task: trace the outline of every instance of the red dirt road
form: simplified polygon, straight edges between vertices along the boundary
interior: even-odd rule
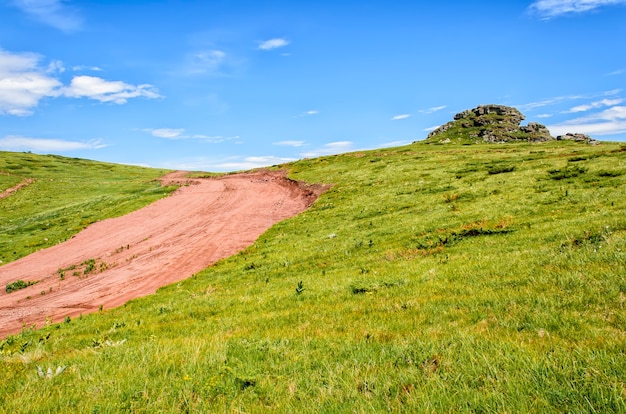
[[[153,293],[160,287],[189,277],[219,260],[234,254],[250,245],[273,224],[302,212],[314,202],[324,189],[320,186],[302,185],[286,178],[283,172],[265,172],[233,175],[211,179],[185,179],[182,171],[163,177],[164,184],[176,183],[185,184],[169,197],[159,200],[144,208],[124,216],[95,223],[64,243],[42,250],[0,267],[0,339],[20,331],[23,326],[42,326],[47,319],[56,322],[66,317],[93,312],[101,306],[108,308],[119,306],[131,299]],[[19,279],[40,282],[27,288],[9,293],[5,292],[4,286]],[[87,262],[92,259],[94,267],[90,271]],[[62,280],[58,269],[66,269]]]

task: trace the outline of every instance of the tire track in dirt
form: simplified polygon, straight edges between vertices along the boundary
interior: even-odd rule
[[[108,308],[119,306],[131,299],[153,293],[160,287],[189,277],[219,260],[234,254],[250,245],[264,232],[275,223],[298,214],[308,208],[327,187],[316,185],[304,185],[288,179],[283,172],[263,172],[240,174],[208,179],[185,179],[183,171],[170,174],[162,179],[163,184],[183,184],[180,188],[170,196],[157,201],[142,209],[124,216],[95,223],[64,243],[42,250],[0,267],[0,287],[17,280],[38,281],[35,285],[7,294],[3,288],[0,294],[0,338],[19,331],[24,326],[40,326],[48,320],[57,322],[66,316],[72,317],[96,311],[101,306]],[[62,279],[58,269],[64,269]]]

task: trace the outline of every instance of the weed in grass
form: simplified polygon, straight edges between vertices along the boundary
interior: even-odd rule
[[[39,378],[44,379],[50,380],[57,376],[58,376],[64,372],[66,368],[65,366],[57,366],[56,370],[53,371],[51,367],[49,367],[44,373],[44,370],[39,366],[37,366],[37,373],[39,377]]]
[[[297,295],[301,295],[304,291],[305,289],[302,281],[299,281],[295,289],[296,296]]]

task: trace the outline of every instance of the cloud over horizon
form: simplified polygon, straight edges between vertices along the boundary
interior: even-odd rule
[[[626,106],[614,106],[598,113],[573,119],[560,123],[547,126],[552,135],[562,135],[569,132],[574,133],[581,133],[593,136],[596,135],[602,136],[609,135],[626,134]]]
[[[57,139],[45,139],[10,135],[0,138],[0,150],[11,151],[26,151],[45,152],[68,151],[79,150],[98,149],[106,147],[101,140],[81,141],[72,141]]]

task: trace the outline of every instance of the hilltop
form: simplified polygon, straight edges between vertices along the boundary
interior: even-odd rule
[[[480,105],[475,108],[458,113],[454,116],[454,120],[447,123],[432,131],[427,138],[425,142],[443,144],[451,143],[464,144],[489,143],[524,142],[546,142],[556,140],[571,140],[592,143],[598,142],[585,135],[579,134],[566,134],[555,138],[551,136],[549,130],[542,124],[535,122],[531,122],[524,126],[520,123],[526,118],[518,109],[508,106],[492,104],[488,105]]]
[[[614,142],[586,143],[553,140],[544,142],[510,142],[485,145],[432,145],[421,142],[406,146],[307,159],[272,167],[296,181],[332,185],[305,212],[274,224],[245,250],[146,296],[117,307],[51,322],[39,330],[28,326],[0,341],[0,409],[10,413],[55,412],[532,412],[626,412],[626,217],[626,144]],[[63,234],[125,203],[172,196],[154,180],[165,172],[22,154],[0,154],[0,169],[15,176],[0,176],[5,189],[34,177],[33,183],[0,200],[2,238],[10,259],[45,246],[41,239]],[[93,275],[65,273],[65,285],[88,282]],[[31,298],[41,294],[37,284],[23,288]],[[185,249],[184,240],[167,248]],[[21,209],[30,199],[33,209]],[[29,281],[29,273],[14,276]]]

